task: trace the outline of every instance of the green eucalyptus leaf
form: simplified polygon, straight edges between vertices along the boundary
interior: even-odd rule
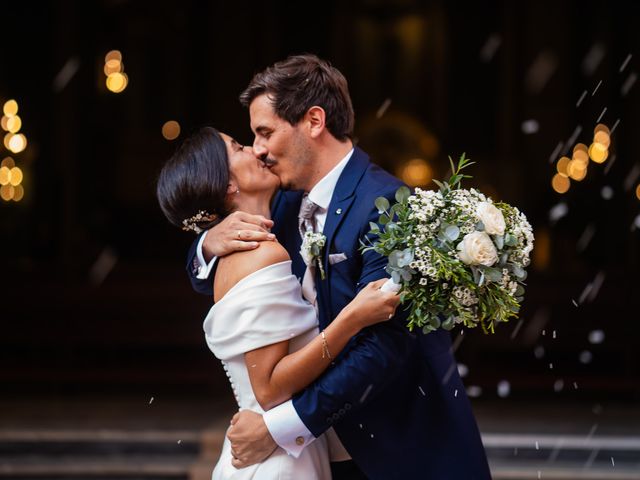
[[[369,224],[371,231],[376,233],[380,231],[379,229],[379,225],[377,223],[373,222],[369,222]]]
[[[483,267],[482,270],[488,280],[494,282],[500,282],[502,279],[502,274],[501,270],[495,268],[489,267]]]
[[[475,229],[480,232],[486,231],[485,230],[485,226],[483,222],[482,221],[478,221],[475,226]]]
[[[381,214],[389,210],[390,206],[390,204],[386,197],[377,197],[375,201],[375,205],[378,210],[378,213]]]
[[[455,320],[453,316],[449,316],[443,323],[442,321],[442,328],[448,331],[452,330],[455,326]]]
[[[390,220],[389,216],[383,213],[384,214],[381,214],[379,218],[378,223],[382,225],[386,225]]]
[[[400,203],[404,203],[409,197],[411,193],[408,187],[404,186],[402,186],[396,191],[395,196],[396,201]]]
[[[391,273],[393,281],[398,284],[402,283],[401,282],[401,279],[400,274],[396,271],[394,271]]]
[[[508,233],[505,235],[504,242],[507,246],[513,247],[517,245],[517,238],[513,235],[509,233]]]
[[[429,322],[434,329],[436,329],[440,327],[441,325],[441,320],[436,316],[434,316],[429,319]]]
[[[517,297],[521,297],[524,296],[525,292],[525,290],[523,286],[522,285],[518,285],[516,289],[515,294]]]
[[[497,249],[501,251],[504,246],[504,237],[500,235],[497,235],[493,236],[493,239]]]
[[[447,226],[444,232],[445,237],[450,241],[454,241],[458,239],[460,234],[460,228],[455,225],[451,225]]]

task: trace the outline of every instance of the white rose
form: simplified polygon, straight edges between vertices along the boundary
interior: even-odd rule
[[[458,258],[464,263],[468,265],[479,265],[492,266],[498,259],[497,251],[491,239],[487,233],[475,231],[464,236],[463,240],[457,245],[458,254]]]
[[[480,202],[477,207],[476,214],[485,226],[485,232],[491,235],[503,235],[506,227],[504,217],[501,211],[491,203],[487,202]]]

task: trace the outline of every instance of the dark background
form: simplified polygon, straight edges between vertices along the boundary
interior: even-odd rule
[[[183,266],[192,236],[170,226],[159,210],[154,193],[157,171],[187,132],[209,123],[251,144],[247,112],[237,103],[238,94],[256,72],[292,53],[313,52],[331,61],[348,79],[356,113],[356,141],[380,164],[397,175],[409,158],[425,158],[437,179],[447,174],[447,156],[465,153],[475,161],[468,184],[521,208],[533,225],[537,241],[521,318],[488,337],[480,331],[455,332],[458,359],[469,368],[465,383],[482,388],[479,400],[498,400],[497,384],[507,381],[512,401],[637,401],[640,390],[639,261],[640,201],[636,196],[640,151],[640,96],[638,84],[625,89],[639,70],[639,7],[633,2],[466,2],[422,1],[232,2],[103,0],[94,2],[1,2],[0,103],[16,98],[29,146],[13,159],[24,172],[24,200],[0,203],[0,394],[7,397],[78,393],[123,394],[137,392],[232,398],[221,368],[205,345],[201,323],[212,301],[191,291]],[[588,176],[561,196],[550,187],[556,160],[578,142],[590,144],[596,121],[606,106],[601,121],[614,130],[608,162],[590,165]],[[121,94],[110,93],[104,85],[104,55],[113,48],[121,51],[129,85]],[[160,130],[166,120],[180,121],[182,132],[177,141],[165,141]],[[63,88],[56,88],[54,79],[68,62],[79,68]],[[568,213],[554,222],[549,211],[563,201]],[[596,329],[605,333],[603,343],[590,344],[589,334]],[[530,119],[539,122],[535,133],[525,133],[521,125]],[[591,297],[584,294],[588,283],[604,280]],[[582,129],[571,145],[566,144],[578,125]],[[613,188],[612,199],[602,197],[604,186]],[[632,57],[621,73],[619,69],[630,53]],[[10,154],[0,145],[0,159]]]

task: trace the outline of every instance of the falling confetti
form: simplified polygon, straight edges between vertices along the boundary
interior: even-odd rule
[[[615,464],[614,459],[615,458],[611,457],[611,462],[613,467],[615,467]]]
[[[488,63],[494,56],[502,41],[501,36],[493,32],[489,37],[483,46],[480,52],[480,58],[484,63]]]
[[[391,104],[391,99],[387,98],[379,108],[377,112],[376,113],[376,118],[379,119],[383,116]]]
[[[589,333],[588,339],[591,344],[599,344],[603,342],[605,338],[605,335],[603,331],[598,329],[599,330],[594,330]]]
[[[551,154],[548,160],[550,164],[554,162],[557,158],[564,145],[565,144],[561,141],[560,141],[555,148]]]
[[[539,345],[534,350],[534,355],[536,359],[540,359],[544,357],[545,353],[545,350],[543,346]]]
[[[555,339],[556,339],[556,330],[553,330],[552,334],[552,338]]]
[[[577,251],[581,252],[585,250],[591,241],[594,235],[596,230],[594,224],[589,224],[585,229],[581,235],[576,245]]]
[[[578,385],[577,382],[573,382],[573,386],[576,391],[578,389]]]
[[[521,126],[522,131],[523,133],[528,135],[533,134],[538,132],[539,128],[539,124],[537,120],[533,119],[529,119],[529,120],[524,121]]]
[[[622,73],[631,59],[632,57],[631,53],[630,55],[629,53],[621,65],[619,69],[619,73]]]
[[[459,363],[458,363],[457,367],[460,377],[463,378],[468,374],[468,368],[465,364]]]
[[[454,397],[457,397],[458,390],[456,389],[454,393]]]
[[[572,302],[575,307],[578,307],[579,306],[577,302],[573,299],[572,298]]]
[[[154,397],[151,397],[149,401],[149,405],[154,401]]]
[[[580,363],[585,364],[589,364],[592,360],[593,356],[591,352],[584,350],[586,351],[582,351],[579,355],[579,359]]]
[[[601,85],[602,84],[602,80],[599,81],[599,82],[592,93],[592,95],[593,97]]]
[[[540,53],[528,69],[525,80],[525,85],[529,92],[536,94],[540,93],[546,85],[554,73],[557,67],[557,61],[555,55],[551,52],[546,51]]]
[[[601,195],[603,199],[608,200],[612,199],[614,194],[614,189],[610,186],[606,185],[602,187],[601,191]]]
[[[549,363],[549,369],[553,370],[553,363]]]
[[[467,394],[470,398],[477,398],[481,396],[482,394],[482,388],[479,386],[474,385],[470,385],[466,390]]]
[[[364,402],[366,398],[372,390],[373,386],[371,383],[366,389],[360,399],[360,403],[364,403]]]
[[[590,440],[591,438],[594,434],[598,427],[598,423],[595,423],[591,428],[588,434],[587,435],[586,440]]]
[[[426,395],[424,391],[421,386],[418,386],[418,388],[420,392],[423,396],[427,396]]]
[[[566,203],[562,202],[553,206],[549,212],[549,218],[552,224],[556,222],[563,217],[568,213],[569,209]]]
[[[101,285],[118,262],[118,257],[115,251],[109,247],[105,247],[102,251],[92,266],[89,273],[89,278],[92,284],[97,286]]]
[[[578,100],[576,104],[576,107],[579,107],[583,101],[587,94],[588,93],[587,90],[584,90],[582,94]]]
[[[640,214],[636,216],[632,224],[631,230],[640,229]]]
[[[510,384],[507,380],[503,380],[498,383],[497,388],[497,392],[498,396],[502,398],[506,398],[510,393]]]
[[[616,159],[617,155],[616,154],[612,154],[614,155],[610,156],[605,167],[604,173],[606,174],[604,175],[608,174],[612,166]]]
[[[523,319],[521,318],[520,318],[516,326],[511,334],[511,340],[513,340],[517,335],[523,323]]]
[[[181,444],[181,440],[179,440],[178,439],[177,444]]]
[[[635,83],[637,79],[637,74],[633,71],[627,78],[621,87],[621,94],[622,96],[626,96],[629,92],[632,87]]]
[[[374,434],[370,434],[370,437],[373,438],[374,438]]]
[[[636,163],[625,178],[624,183],[624,187],[625,191],[629,191],[635,184],[637,180],[640,175],[640,165]]]
[[[612,135],[616,129],[619,123],[620,123],[620,119],[618,118],[614,124],[610,131],[610,135]]]
[[[59,93],[65,88],[73,77],[78,71],[80,66],[80,60],[76,57],[70,57],[54,79],[53,84],[53,88],[54,92]]]
[[[554,382],[554,392],[558,393],[559,392],[563,390],[564,386],[564,381],[561,379],[559,379]]]
[[[537,441],[536,440],[535,445],[536,450],[539,450],[539,442]]]
[[[605,50],[602,44],[596,42],[591,48],[585,57],[582,64],[582,69],[584,74],[588,76],[592,75],[595,71],[603,59],[605,55]]]
[[[605,114],[607,110],[607,107],[604,107],[603,110],[598,118],[597,117],[596,123],[598,123],[600,122],[602,118]]]

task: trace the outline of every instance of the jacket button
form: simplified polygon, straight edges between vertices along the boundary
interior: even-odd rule
[[[300,446],[304,445],[305,442],[303,437],[302,436],[298,436],[295,441],[298,446]]]

